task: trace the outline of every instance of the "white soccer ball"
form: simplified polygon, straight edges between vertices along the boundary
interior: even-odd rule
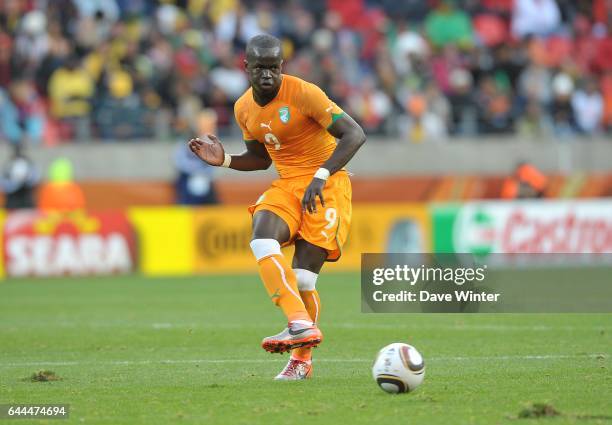
[[[425,373],[425,365],[422,355],[413,346],[403,343],[392,343],[382,348],[377,355],[372,368],[373,377],[380,388],[389,393],[401,393],[414,391],[423,381]]]

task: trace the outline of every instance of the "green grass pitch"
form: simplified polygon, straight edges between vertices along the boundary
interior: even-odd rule
[[[0,282],[0,403],[70,403],[70,419],[45,423],[128,424],[267,424],[274,423],[353,424],[579,424],[612,422],[612,315],[361,315],[357,274],[321,274],[318,285],[324,305],[320,324],[326,340],[315,352],[315,376],[309,381],[275,383],[272,379],[284,365],[288,356],[267,354],[258,346],[262,337],[278,332],[285,324],[281,312],[270,303],[257,276],[166,278],[121,277],[80,279],[16,280]],[[378,389],[369,372],[376,351],[386,344],[398,341],[410,342],[421,351],[428,365],[424,384],[413,394],[389,395]],[[531,404],[542,402],[554,406],[562,415],[537,419],[518,419],[517,414]],[[32,382],[26,379],[39,370],[53,370],[62,380],[53,382]],[[38,421],[0,419],[0,423],[43,423]]]

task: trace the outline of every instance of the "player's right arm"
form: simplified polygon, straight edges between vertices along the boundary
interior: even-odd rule
[[[242,171],[264,170],[270,167],[272,162],[264,145],[256,141],[245,141],[246,146],[246,150],[240,154],[236,155],[229,155],[229,168]],[[207,134],[209,141],[203,141],[198,138],[192,139],[187,143],[191,151],[202,160],[211,165],[216,166],[222,166],[226,160],[226,156],[224,148],[218,138],[212,134]]]
[[[227,155],[221,143],[215,135],[209,134],[207,136],[210,142],[194,139],[190,140],[189,145],[191,151],[201,159],[211,165],[216,166],[223,166],[242,171],[264,170],[270,167],[272,162],[264,145],[256,140],[251,134],[247,128],[245,121],[248,114],[248,105],[243,100],[244,96],[234,104],[234,110],[235,118],[241,130],[246,146],[246,150],[240,154],[236,155]]]

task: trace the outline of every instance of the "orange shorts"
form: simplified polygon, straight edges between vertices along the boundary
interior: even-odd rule
[[[249,207],[249,212],[253,215],[260,210],[268,210],[279,216],[287,223],[291,235],[290,240],[286,245],[291,243],[297,238],[305,240],[328,251],[327,261],[336,261],[340,258],[342,248],[348,236],[352,213],[352,207],[351,202],[352,192],[350,180],[346,171],[342,170],[329,177],[323,191],[325,207],[321,207],[320,201],[317,197],[317,212],[312,214],[307,212],[303,213],[301,202],[305,190],[312,180],[312,176],[302,176],[275,180],[270,187],[258,200],[256,204]]]

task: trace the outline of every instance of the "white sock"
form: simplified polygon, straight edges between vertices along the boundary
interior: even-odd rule
[[[290,325],[300,325],[300,327],[310,327],[314,325],[313,322],[304,320],[295,320],[291,322],[290,321]]]
[[[314,291],[316,287],[317,277],[318,279],[318,274],[305,269],[293,268],[295,273],[298,285],[298,289],[301,291]]]
[[[281,248],[279,242],[273,239],[255,239],[250,242],[250,246],[255,257],[257,261],[259,261],[264,258],[274,255],[281,255]]]

